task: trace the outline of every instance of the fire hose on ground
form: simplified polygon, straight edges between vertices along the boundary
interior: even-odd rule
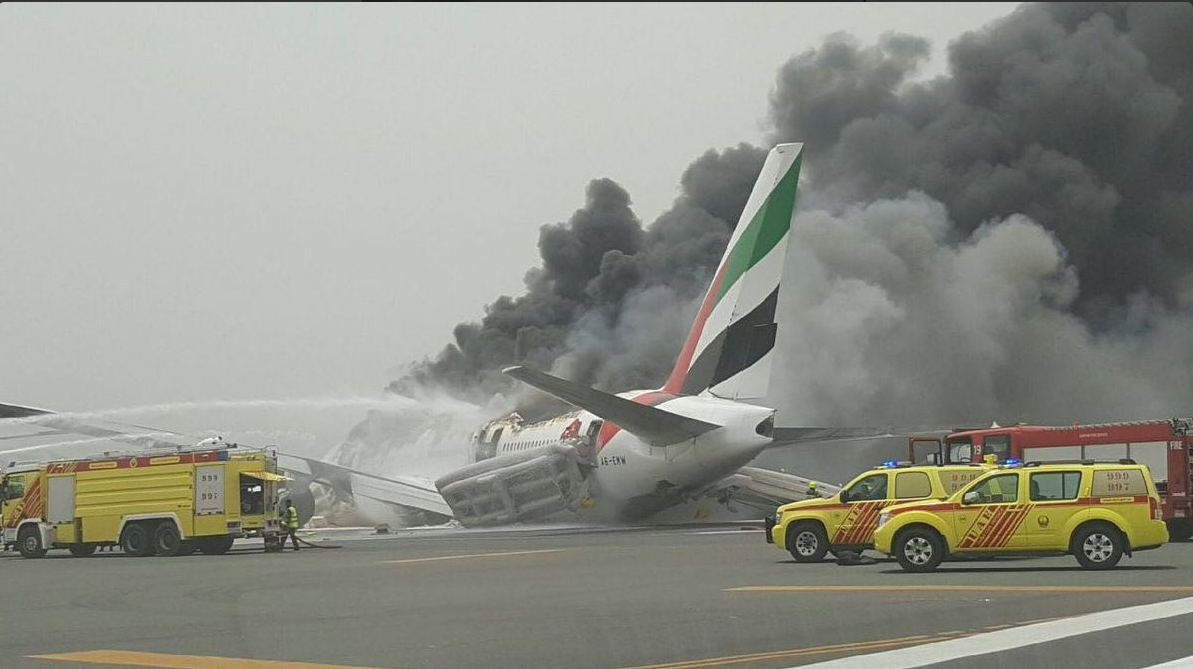
[[[285,542],[290,536],[289,534],[273,535],[271,542],[271,537],[267,537],[265,543],[265,548],[266,552],[282,552],[285,548]],[[336,544],[319,544],[311,542],[296,535],[293,537],[301,544],[310,548],[329,549],[338,549],[344,546]]]

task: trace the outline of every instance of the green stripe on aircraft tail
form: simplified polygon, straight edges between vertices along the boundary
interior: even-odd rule
[[[802,160],[802,151],[753,217],[728,258],[726,272],[716,295],[717,303],[746,272],[767,255],[789,230],[796,199],[796,192]]]

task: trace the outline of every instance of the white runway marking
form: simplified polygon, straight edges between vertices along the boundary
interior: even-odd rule
[[[1144,605],[1115,609],[980,634],[959,639],[925,644],[903,649],[860,655],[809,665],[801,665],[800,669],[873,669],[878,666],[887,669],[906,669],[947,662],[962,658],[999,652],[1138,623],[1193,613],[1193,597]]]
[[[561,552],[566,549],[545,549],[539,550],[502,552],[476,554],[452,555],[398,560],[381,561],[376,564],[396,564],[451,560],[496,557],[536,554]]]
[[[1144,668],[1142,669],[1193,669],[1193,656],[1190,656],[1178,659]]]

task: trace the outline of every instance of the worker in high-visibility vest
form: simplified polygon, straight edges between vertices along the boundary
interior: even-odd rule
[[[285,502],[285,509],[283,515],[283,520],[287,535],[292,541],[294,551],[299,551],[299,544],[296,533],[299,526],[299,518],[298,513],[291,500],[287,499]],[[282,538],[282,547],[284,547],[286,537]]]

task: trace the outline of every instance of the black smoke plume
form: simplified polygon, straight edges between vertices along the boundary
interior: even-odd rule
[[[1193,7],[1186,3],[1092,4],[1029,4],[948,44],[948,74],[924,82],[914,78],[930,51],[926,40],[890,33],[871,46],[839,33],[815,49],[801,51],[780,68],[770,102],[771,140],[805,142],[805,182],[792,242],[796,260],[782,290],[788,320],[779,336],[784,360],[774,374],[786,397],[780,413],[786,424],[988,420],[996,416],[1043,421],[1118,419],[1193,413],[1193,112]],[[586,204],[566,222],[543,226],[539,242],[542,265],[527,272],[525,294],[493,301],[480,321],[460,324],[441,355],[410,367],[390,388],[410,395],[430,387],[476,401],[512,389],[499,370],[509,364],[528,364],[611,390],[657,386],[667,374],[700,294],[722,252],[765,155],[765,148],[743,145],[703,154],[683,173],[681,194],[671,209],[643,228],[624,189],[606,178],[589,184]]]

